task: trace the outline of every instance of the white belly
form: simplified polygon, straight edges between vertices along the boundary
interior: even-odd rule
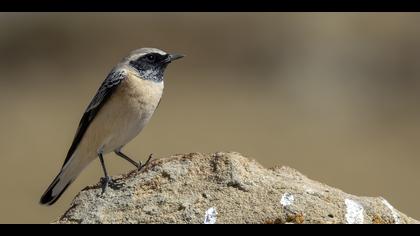
[[[138,113],[131,111],[127,111],[121,115],[118,121],[114,120],[114,124],[111,125],[113,128],[109,134],[105,136],[99,148],[102,148],[104,153],[110,152],[122,147],[136,137],[147,124],[149,121],[154,111],[155,110],[151,110],[143,109],[143,111]]]

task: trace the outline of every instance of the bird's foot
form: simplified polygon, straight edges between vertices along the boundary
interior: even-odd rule
[[[124,185],[125,184],[121,183],[116,182],[118,181],[112,180],[112,178],[108,176],[109,177],[102,177],[100,180],[102,184],[102,193],[103,195],[106,191],[106,190],[108,187],[114,190],[117,190],[123,187]]]
[[[150,161],[153,157],[153,153],[151,154],[150,154],[146,162],[144,163],[146,164],[142,164],[141,160],[138,165],[138,171],[140,171],[148,165]]]
[[[107,176],[103,177],[100,180],[100,181],[102,185],[102,194],[104,194],[107,188],[110,184],[112,181],[111,177]]]
[[[124,185],[124,183],[118,183],[118,181],[116,180],[111,179],[111,177],[107,176],[109,177],[103,177],[101,178],[102,188],[102,194],[104,194],[105,193],[107,188],[110,188],[114,190],[117,190],[123,187]]]

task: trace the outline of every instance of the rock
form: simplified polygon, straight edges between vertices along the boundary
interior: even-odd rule
[[[288,167],[266,169],[256,162],[234,152],[226,153],[219,152],[214,154],[193,153],[173,156],[169,158],[152,160],[146,168],[139,172],[134,171],[122,176],[115,177],[115,187],[109,188],[103,195],[100,184],[84,188],[76,197],[67,212],[54,223],[198,223],[254,223],[261,224],[294,223],[298,224],[311,223],[420,223],[396,210],[384,198],[358,197],[309,179],[295,170]]]

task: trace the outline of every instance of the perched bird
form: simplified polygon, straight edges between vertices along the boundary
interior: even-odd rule
[[[142,165],[136,162],[120,151],[124,146],[140,133],[150,119],[160,102],[164,87],[164,73],[168,64],[175,60],[183,57],[183,55],[167,53],[161,50],[153,48],[142,48],[133,51],[111,70],[109,74],[103,82],[82,116],[76,134],[68,152],[61,170],[40,199],[40,204],[52,205],[56,202],[66,189],[77,177],[87,165],[98,157],[102,166],[104,174],[103,183],[103,192],[109,184],[111,180],[107,172],[104,162],[103,155],[110,152],[114,152],[140,169]]]

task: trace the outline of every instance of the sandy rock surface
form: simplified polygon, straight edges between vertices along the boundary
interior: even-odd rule
[[[87,187],[78,194],[67,211],[55,223],[195,223],[199,224],[248,223],[266,224],[283,223],[354,223],[419,223],[395,209],[382,197],[358,197],[309,179],[297,171],[288,167],[266,169],[256,162],[235,152],[226,153],[220,152],[214,154],[195,153],[175,155],[171,157],[151,161],[147,167],[141,171],[132,171],[126,175],[114,177],[115,185],[102,194],[102,190],[99,184]]]

